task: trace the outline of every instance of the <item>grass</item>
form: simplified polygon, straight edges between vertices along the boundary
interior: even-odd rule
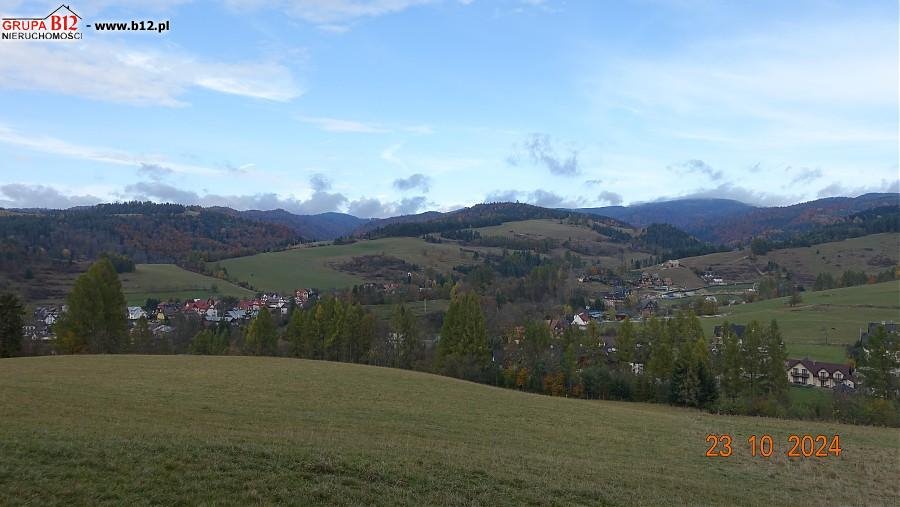
[[[900,493],[896,479],[900,439],[895,429],[761,418],[721,416],[660,405],[563,399],[522,393],[413,372],[356,365],[271,358],[165,356],[68,356],[0,360],[0,428],[0,504],[290,504],[311,505],[582,505],[649,504],[761,505],[802,497],[804,504],[892,505]],[[788,434],[840,434],[843,452],[839,458],[786,458]],[[733,435],[735,452],[730,458],[707,458],[705,438],[708,433]],[[772,434],[777,452],[770,459],[749,456],[748,435]]]
[[[74,282],[91,264],[86,262],[79,262],[66,269],[59,268],[46,263],[41,263],[23,266],[19,272],[14,272],[10,270],[0,271],[0,292],[9,292],[19,295],[27,303],[33,305],[56,305],[64,302]],[[33,278],[28,278],[24,276],[27,269],[31,270]]]
[[[548,219],[536,219],[504,223],[500,225],[484,227],[476,229],[483,236],[500,236],[511,237],[524,236],[534,239],[551,238],[563,241],[568,239],[583,240],[599,240],[602,236],[587,227],[563,223],[558,220]]]
[[[832,397],[832,392],[827,389],[821,389],[813,387],[803,387],[791,385],[788,390],[789,399],[792,404],[812,404],[831,403]]]
[[[380,319],[387,320],[391,319],[396,305],[390,304],[384,304],[380,305],[368,305],[365,307]],[[444,299],[439,299],[437,300],[427,300],[427,315],[438,312],[446,312],[449,307],[450,300]],[[412,314],[421,319],[426,316],[425,308],[426,304],[423,300],[415,302],[405,303],[406,308],[412,312]]]
[[[522,221],[508,222],[499,225],[477,228],[483,237],[494,236],[503,236],[512,238],[541,239],[548,238],[558,240],[560,243],[570,239],[578,242],[591,244],[597,248],[601,248],[605,250],[602,255],[589,255],[573,252],[582,257],[597,262],[606,267],[615,268],[621,265],[629,266],[633,260],[638,259],[642,260],[648,258],[649,254],[632,250],[626,245],[605,240],[600,234],[585,226],[574,225],[551,219],[535,219]],[[566,253],[566,248],[556,248],[553,253],[560,256]]]
[[[173,299],[206,298],[216,295],[242,298],[253,297],[253,292],[223,280],[218,279],[189,271],[172,264],[137,264],[135,272],[119,274],[126,299],[130,305],[142,305],[149,298],[155,298],[161,300]]]
[[[748,250],[725,252],[681,259],[683,265],[701,270],[709,268],[725,277],[727,281],[754,281],[760,277],[759,270],[764,270],[769,261],[774,261],[780,266],[789,270],[799,282],[811,286],[819,272],[827,272],[837,277],[847,270],[877,273],[900,263],[900,233],[883,233],[805,247],[775,250],[758,257],[754,260],[750,259]]]
[[[286,292],[300,288],[309,287],[321,289],[342,288],[362,283],[362,277],[339,271],[334,265],[356,256],[386,253],[422,267],[429,267],[448,272],[454,265],[472,263],[472,254],[461,253],[457,244],[433,244],[417,238],[385,238],[371,241],[364,240],[348,245],[334,245],[315,247],[304,247],[225,260],[218,263],[227,269],[230,275],[259,289]]]
[[[866,329],[869,322],[900,321],[900,280],[882,283],[822,291],[802,293],[802,302],[793,308],[787,305],[788,298],[779,298],[748,304],[721,308],[726,317],[707,318],[703,319],[706,334],[710,337],[714,327],[726,319],[733,323],[744,324],[754,319],[766,324],[776,318],[782,331],[790,357],[801,358],[805,356],[821,361],[844,362],[847,358],[845,345],[856,343],[861,329]],[[828,344],[824,343],[827,331]]]

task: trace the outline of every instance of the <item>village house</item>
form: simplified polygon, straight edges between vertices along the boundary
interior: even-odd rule
[[[131,306],[127,308],[128,318],[131,321],[135,321],[147,317],[147,313],[142,307],[138,306]]]
[[[218,309],[214,307],[209,307],[204,315],[204,319],[208,322],[218,322],[222,320],[222,319],[219,315]]]
[[[879,327],[883,326],[887,334],[900,334],[900,324],[892,322],[869,322],[866,331],[860,331],[860,341],[865,346],[868,342],[869,336],[875,333]]]
[[[659,305],[656,301],[652,299],[647,299],[641,306],[641,314],[643,318],[649,318],[654,315],[658,313],[659,309]]]
[[[248,313],[247,311],[239,309],[232,309],[227,312],[224,318],[226,322],[230,323],[234,322],[238,322],[243,320],[247,317]]]
[[[580,328],[581,329],[586,329],[588,323],[593,319],[589,316],[587,312],[581,312],[573,316],[572,325]]]
[[[152,321],[163,322],[173,318],[176,314],[180,313],[181,307],[175,303],[165,302],[160,302],[154,310],[148,313],[148,319]]]
[[[151,328],[152,335],[156,337],[160,337],[168,335],[174,332],[175,328],[169,325],[161,324],[163,325],[158,325]]]
[[[735,324],[729,324],[730,331],[739,339],[743,338],[746,327],[745,325]],[[723,336],[724,329],[722,325],[718,325],[714,327],[714,336],[718,338],[722,338]]]
[[[56,323],[62,313],[67,312],[67,308],[64,304],[62,307],[50,306],[39,306],[33,311],[31,320],[26,323],[22,328],[25,339],[38,342],[45,341],[49,341],[55,339],[55,335],[52,330],[52,326]]]
[[[308,289],[299,289],[295,291],[294,300],[296,305],[301,307],[307,305],[312,296],[312,291]]]
[[[833,388],[837,386],[842,386],[852,389],[856,387],[856,383],[852,367],[846,364],[842,364],[818,362],[806,358],[802,359],[789,359],[785,362],[788,379],[790,383],[798,385],[807,385],[822,388]]]
[[[252,300],[240,300],[238,304],[238,309],[247,312],[257,313],[260,308],[264,306],[264,303],[259,300],[256,299]]]
[[[193,299],[186,302],[183,308],[184,313],[195,313],[200,316],[205,316],[206,313],[214,304],[212,300]]]

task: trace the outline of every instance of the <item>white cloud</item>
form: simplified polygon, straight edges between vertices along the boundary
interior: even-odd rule
[[[878,184],[863,186],[853,186],[845,185],[839,182],[834,182],[819,190],[816,197],[821,198],[839,196],[845,196],[854,197],[869,193],[879,193],[883,192],[890,193],[900,193],[900,179],[889,180],[883,179]]]
[[[173,162],[159,155],[139,155],[116,149],[92,147],[74,144],[48,136],[30,136],[22,134],[15,130],[0,124],[0,142],[28,149],[39,152],[98,162],[138,167],[142,171],[146,171],[145,166],[161,166],[170,171],[174,172],[198,174],[219,174],[221,170],[200,166]]]
[[[713,188],[702,188],[677,196],[659,197],[656,201],[665,201],[679,199],[705,198],[724,199],[731,199],[750,204],[764,206],[783,206],[804,201],[803,195],[787,195],[773,194],[768,192],[755,190],[730,183],[723,183]]]
[[[545,166],[553,175],[573,176],[579,174],[578,150],[571,149],[568,155],[557,155],[556,148],[552,139],[548,134],[538,133],[532,133],[527,136],[520,146],[516,146],[514,153],[507,158],[507,162],[513,166],[518,166],[525,157],[533,163]]]
[[[431,179],[426,175],[419,173],[415,173],[406,178],[399,178],[394,180],[393,187],[399,190],[404,191],[415,189],[418,189],[426,193],[428,192],[431,184]]]
[[[537,189],[533,191],[500,190],[489,193],[485,198],[483,202],[523,202],[543,207],[554,208],[576,208],[584,205],[584,199],[580,197],[573,198],[560,195],[554,192],[541,189]]]
[[[311,179],[312,192],[308,198],[302,199],[291,196],[284,197],[272,192],[242,195],[206,193],[200,194],[191,190],[184,190],[162,182],[140,182],[126,186],[119,196],[124,199],[149,199],[162,202],[169,202],[207,206],[224,206],[240,210],[257,209],[261,210],[284,209],[290,212],[300,214],[314,214],[339,210],[349,201],[343,194],[327,192],[329,184],[314,175]]]
[[[347,209],[347,213],[362,218],[381,218],[394,216],[414,214],[420,211],[427,204],[425,196],[416,196],[394,201],[383,201],[377,198],[361,198],[350,202]]]
[[[188,54],[172,50],[140,49],[94,41],[69,44],[36,44],[29,41],[5,41],[0,46],[0,73],[5,77],[0,82],[0,87],[52,92],[98,100],[143,105],[184,106],[183,96],[189,89],[198,88],[228,94],[282,102],[291,100],[301,95],[303,91],[288,68],[274,61],[226,63],[203,60]],[[65,69],[65,78],[60,78],[60,69]]]
[[[93,205],[104,201],[99,197],[88,195],[64,195],[56,189],[48,186],[17,183],[0,185],[0,206],[8,208],[38,208],[61,209],[85,205]]]
[[[601,191],[598,196],[598,200],[600,204],[606,204],[614,206],[618,206],[622,204],[623,200],[622,196],[616,192],[608,191]]]
[[[312,125],[321,130],[334,133],[357,133],[380,134],[392,133],[398,131],[414,134],[425,135],[431,134],[434,132],[431,126],[425,125],[414,125],[406,126],[386,125],[378,123],[328,117],[308,116],[301,116],[296,117],[300,121]]]
[[[320,129],[328,132],[343,133],[388,133],[392,130],[381,125],[351,120],[340,119],[327,117],[319,117],[301,116],[297,118],[303,122],[313,125]]]
[[[696,159],[691,159],[682,163],[668,166],[669,171],[670,169],[683,174],[688,173],[700,174],[708,176],[712,180],[720,180],[723,175],[723,171],[713,169],[711,166],[702,160]]]
[[[895,143],[898,135],[896,118],[898,81],[896,20],[848,19],[833,24],[797,25],[785,21],[763,30],[706,40],[649,57],[643,55],[627,59],[617,55],[606,65],[597,66],[591,60],[585,85],[587,93],[602,109],[629,113],[651,128],[675,139],[686,139],[751,147],[792,147],[798,144],[835,143]]]

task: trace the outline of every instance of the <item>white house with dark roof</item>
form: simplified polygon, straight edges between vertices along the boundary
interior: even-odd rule
[[[798,385],[807,385],[822,388],[831,388],[842,386],[852,389],[856,387],[856,380],[851,366],[847,364],[816,362],[805,357],[804,359],[787,359],[786,366],[788,379],[790,383]]]

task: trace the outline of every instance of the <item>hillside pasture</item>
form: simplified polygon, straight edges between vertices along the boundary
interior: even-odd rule
[[[796,280],[810,287],[819,273],[826,272],[838,278],[845,270],[864,271],[871,274],[883,271],[900,263],[900,233],[882,233],[806,247],[773,250],[766,254],[752,258],[749,249],[718,253],[682,259],[680,264],[701,271],[710,269],[725,278],[730,282],[754,281],[760,277],[771,260],[791,272]]]
[[[617,268],[622,265],[629,266],[634,259],[643,260],[650,256],[646,253],[634,251],[627,245],[610,241],[605,237],[585,226],[569,224],[563,221],[550,219],[537,219],[503,223],[499,225],[474,229],[484,237],[495,236],[533,240],[552,239],[562,243],[570,239],[574,243],[584,245],[598,252],[593,254],[588,254],[573,246],[573,253],[608,268]],[[566,248],[556,248],[553,253],[560,256],[565,254]],[[618,228],[627,232],[634,232],[626,229]]]
[[[670,278],[674,285],[687,289],[694,289],[703,287],[707,284],[690,269],[683,266],[668,268],[661,265],[657,265],[641,269],[640,272],[645,272],[653,274],[658,274],[661,279]]]
[[[822,291],[801,293],[803,301],[794,307],[788,306],[788,298],[779,298],[720,308],[724,316],[703,318],[703,324],[707,336],[712,336],[713,328],[724,320],[737,324],[745,324],[753,319],[767,325],[772,319],[776,319],[782,331],[789,356],[801,358],[806,356],[820,361],[843,362],[847,361],[846,346],[856,342],[861,330],[865,330],[869,322],[900,321],[900,280],[882,283]]]
[[[450,300],[446,299],[436,299],[438,300],[419,301],[415,302],[405,303],[406,308],[414,315],[420,319],[432,314],[446,312],[449,307]],[[380,305],[366,305],[365,308],[373,313],[380,319],[387,321],[391,319],[396,305],[388,304],[382,304]]]
[[[64,265],[57,263],[39,263],[23,266],[18,270],[0,270],[0,292],[9,292],[19,295],[26,303],[36,305],[56,305],[64,302],[71,288],[78,276],[88,269],[91,263],[83,262],[77,262],[70,265]]]
[[[148,298],[154,298],[163,301],[173,299],[183,300],[195,298],[207,298],[211,296],[229,296],[239,298],[246,298],[254,296],[253,292],[223,280],[189,271],[172,264],[137,264],[135,272],[119,274],[128,305],[143,305]]]
[[[900,441],[896,430],[829,423],[715,415],[661,405],[579,400],[528,394],[409,371],[348,364],[272,358],[180,356],[64,356],[0,360],[0,428],[0,505],[182,504],[419,505],[587,505],[650,504],[754,505],[783,503],[785,498],[802,498],[804,504],[889,505],[900,495],[900,484],[896,479]],[[822,458],[787,458],[788,434],[840,435],[841,455]],[[731,434],[734,453],[729,457],[707,458],[707,434]],[[776,452],[769,458],[751,456],[747,440],[750,435],[772,435]]]
[[[564,241],[570,239],[599,241],[602,236],[588,227],[569,224],[559,220],[547,219],[536,219],[504,223],[499,225],[474,229],[484,236],[493,236],[516,237],[532,239],[540,239],[549,238]]]
[[[473,263],[473,253],[462,252],[457,243],[429,243],[417,238],[400,237],[358,241],[352,244],[311,247],[300,247],[282,251],[224,260],[216,263],[226,268],[230,276],[249,283],[258,289],[285,292],[305,287],[324,289],[343,288],[366,282],[365,277],[340,271],[337,266],[355,256],[384,254],[399,258],[423,268],[429,267],[446,272],[456,265]]]

